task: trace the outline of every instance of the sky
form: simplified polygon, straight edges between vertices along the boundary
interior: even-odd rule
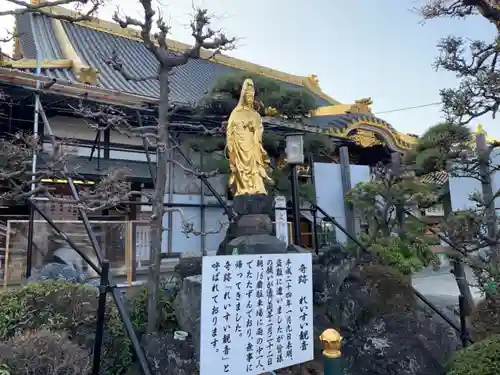
[[[423,0],[257,0],[193,0],[161,0],[161,8],[172,27],[172,39],[191,43],[188,25],[193,5],[205,7],[215,15],[214,25],[224,29],[228,35],[238,37],[237,49],[228,53],[235,57],[289,73],[304,76],[317,74],[321,89],[335,99],[343,103],[352,103],[357,99],[371,97],[373,101],[372,111],[401,132],[420,134],[427,128],[443,120],[440,104],[411,110],[403,108],[422,106],[440,101],[439,89],[456,86],[458,82],[452,74],[434,69],[432,65],[438,52],[436,46],[439,39],[448,35],[464,36],[473,39],[493,40],[496,28],[482,17],[460,20],[438,19],[422,24],[419,16],[412,9],[421,4]],[[496,121],[487,116],[472,123],[473,128],[481,122],[491,137],[500,138],[500,129]],[[111,5],[100,11],[100,18],[110,19],[115,7]],[[129,15],[141,18],[140,7],[127,5],[126,10]],[[10,20],[4,19],[1,24],[8,28]],[[0,12],[7,6],[0,0]]]

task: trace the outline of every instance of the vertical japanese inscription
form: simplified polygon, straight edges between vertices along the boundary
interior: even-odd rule
[[[230,366],[231,338],[232,330],[231,323],[232,285],[232,263],[228,260],[224,263],[223,280],[224,289],[223,300],[223,311],[222,313],[223,327],[222,346],[223,344],[222,353],[223,369],[224,373],[230,373]]]
[[[244,279],[243,278],[243,263],[240,259],[235,262],[236,279],[235,283],[236,287],[235,296],[235,327],[234,334],[241,338],[243,335],[242,323],[243,314],[242,310],[243,296],[243,287],[244,289],[243,283]]]
[[[273,259],[266,259],[266,296],[267,300],[266,313],[266,354],[267,364],[268,368],[273,366],[275,338],[274,337],[274,301],[273,301],[275,292],[274,287],[274,266]]]
[[[292,263],[290,259],[287,259],[285,266],[285,312],[286,326],[285,330],[286,336],[286,346],[285,357],[287,361],[292,361],[293,357],[292,328],[292,300],[293,296],[292,291]]]
[[[276,332],[276,362],[279,366],[283,362],[284,338],[284,326],[286,317],[283,305],[284,303],[284,284],[283,261],[281,258],[278,258],[276,262],[276,275],[275,279],[276,287],[276,315],[277,321]]]
[[[255,315],[256,329],[255,334],[256,338],[255,342],[256,348],[255,347],[256,355],[256,370],[263,371],[264,367],[264,319],[265,315],[264,310],[264,300],[265,296],[264,291],[264,262],[261,256],[257,261],[256,266],[255,284],[256,288],[256,308]]]
[[[246,317],[245,318],[246,349],[246,372],[253,372],[255,351],[254,346],[254,333],[252,329],[253,323],[253,315],[254,307],[252,301],[254,290],[254,260],[248,260],[247,262],[245,286],[247,301],[245,308]]]
[[[309,329],[308,331],[309,321],[308,317],[309,315],[309,307],[307,297],[304,293],[301,293],[299,300],[299,329],[300,350],[305,352],[308,348],[309,344]],[[301,264],[298,270],[298,277],[297,282],[298,286],[304,285],[304,286],[308,283],[307,268],[305,264]],[[300,288],[297,290],[301,290]]]
[[[212,318],[211,331],[212,339],[211,344],[217,353],[219,350],[219,334],[218,330],[219,318],[219,290],[220,266],[219,262],[215,261],[211,266],[213,271],[211,281],[211,297],[212,301],[211,306],[211,312]]]

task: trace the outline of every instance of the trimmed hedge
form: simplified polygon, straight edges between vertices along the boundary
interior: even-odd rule
[[[20,289],[0,294],[0,342],[13,339],[16,334],[37,330],[48,330],[54,332],[65,332],[71,342],[85,349],[90,353],[93,348],[96,326],[96,317],[98,301],[98,290],[91,286],[54,280],[49,280],[36,283],[30,283]],[[102,352],[101,375],[117,375],[126,372],[130,367],[134,359],[130,341],[125,331],[114,302],[110,296],[106,307],[105,330]],[[126,304],[135,330],[138,335],[145,333],[147,324],[147,289],[144,285],[129,289],[126,299]],[[173,304],[178,288],[171,286],[169,292],[161,295],[160,300],[161,308],[159,326],[159,332],[169,332],[178,329]]]
[[[500,335],[500,299],[497,297],[492,297],[481,301],[477,305],[471,317],[471,329],[474,339],[481,340],[489,337],[493,335]]]
[[[65,334],[54,333],[47,330],[41,330],[39,331],[30,331],[16,335],[10,339],[0,344],[0,373],[5,373],[11,375],[86,375],[90,373],[89,359],[89,355],[88,351],[71,342]]]
[[[93,346],[96,327],[96,316],[98,300],[98,289],[84,285],[67,283],[62,281],[45,281],[38,283],[28,284],[20,289],[0,294],[0,341],[5,341],[13,338],[15,334],[32,330],[46,329],[52,331],[62,331],[67,333],[70,340],[74,343],[91,351]],[[108,301],[106,311],[106,322],[102,356],[101,373],[105,375],[119,374],[127,370],[131,364],[133,358],[129,340],[125,332],[113,301]]]
[[[448,368],[447,375],[496,375],[500,374],[500,334],[474,344],[467,348],[459,351],[456,353]]]

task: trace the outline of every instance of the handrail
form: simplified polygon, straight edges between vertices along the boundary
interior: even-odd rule
[[[424,296],[412,286],[410,286],[414,295],[441,317],[444,320],[456,331],[461,334],[461,328],[456,324],[447,316],[442,312],[431,302]],[[349,233],[340,223],[328,214],[322,208],[315,204],[311,203],[312,206],[316,208],[319,212],[329,220],[342,232],[360,248],[364,252],[370,254],[369,250],[354,236]],[[469,336],[468,341],[471,343],[475,343]]]

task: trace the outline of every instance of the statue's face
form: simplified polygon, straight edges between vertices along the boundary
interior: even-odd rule
[[[252,86],[249,86],[245,94],[245,98],[246,104],[250,104],[249,105],[253,103],[255,94],[254,90]]]
[[[254,101],[255,93],[253,82],[250,80],[246,80],[244,84],[244,100],[246,105],[252,105]]]

